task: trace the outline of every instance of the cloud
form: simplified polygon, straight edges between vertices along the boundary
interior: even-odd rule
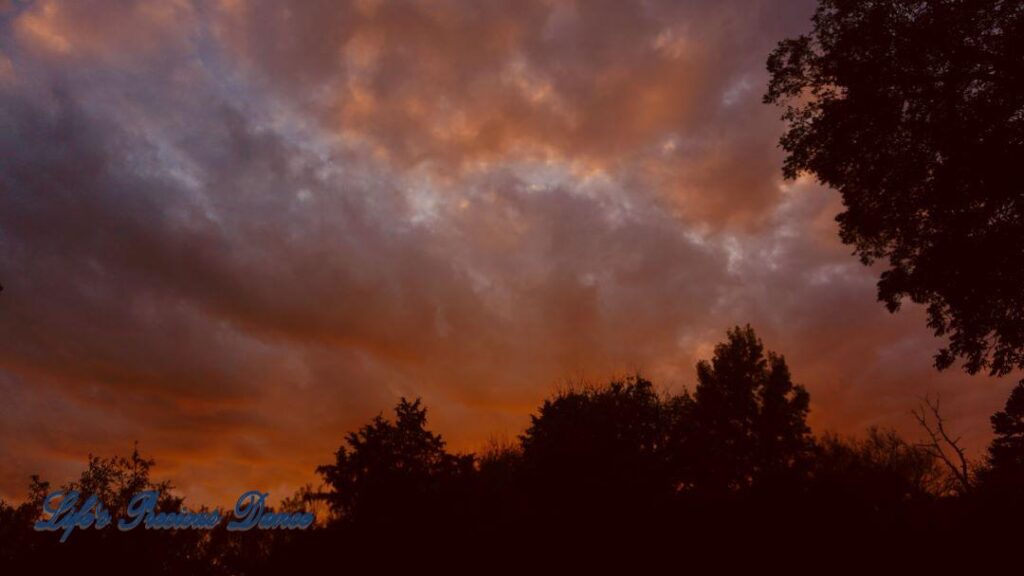
[[[781,183],[776,112],[760,104],[764,56],[776,40],[805,29],[810,3],[732,2],[298,2],[39,2],[0,12],[0,387],[10,401],[0,413],[0,495],[20,498],[29,472],[67,480],[88,453],[126,452],[136,438],[189,497],[200,502],[230,502],[238,491],[256,486],[282,494],[311,478],[347,432],[404,396],[423,396],[436,426],[460,449],[475,449],[491,435],[516,435],[539,400],[570,378],[600,379],[640,368],[674,391],[692,382],[694,364],[733,323],[752,323],[813,393],[815,427],[855,431],[868,424],[904,425],[918,393],[942,390],[976,448],[985,440],[985,418],[1004,398],[1007,383],[932,372],[928,354],[936,347],[915,310],[891,317],[874,300],[873,271],[860,267],[835,237],[836,196],[806,182]]]

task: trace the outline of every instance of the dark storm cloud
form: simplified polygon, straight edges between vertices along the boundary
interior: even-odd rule
[[[0,389],[9,400],[0,419],[0,457],[10,464],[0,477],[0,494],[18,497],[30,471],[65,479],[88,452],[126,451],[137,438],[191,498],[220,500],[254,484],[278,493],[291,490],[334,450],[343,432],[391,405],[399,395],[424,396],[434,422],[458,447],[475,448],[491,434],[516,434],[537,402],[565,380],[643,369],[667,386],[680,388],[730,323],[752,322],[790,362],[815,399],[815,425],[853,430],[868,424],[901,424],[919,392],[942,390],[962,409],[952,417],[983,439],[983,415],[996,407],[1005,385],[930,372],[931,341],[914,311],[893,318],[874,302],[872,271],[860,268],[835,237],[835,196],[806,183],[780,184],[776,112],[760,104],[764,57],[775,40],[803,29],[810,8],[807,2],[245,2],[40,2],[0,13],[0,340]]]

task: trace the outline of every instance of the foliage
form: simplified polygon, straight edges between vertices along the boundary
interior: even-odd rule
[[[521,439],[524,482],[537,506],[549,512],[579,517],[597,513],[605,515],[644,511],[664,500],[673,490],[668,449],[672,418],[672,402],[656,393],[651,382],[639,375],[623,380],[614,381],[603,387],[585,386],[565,391],[544,402]]]
[[[1001,498],[1012,498],[1024,504],[1024,383],[1020,383],[1012,391],[1003,409],[992,416],[991,423],[995,437],[989,446],[986,465],[981,471],[981,481],[989,491],[997,493]]]
[[[837,217],[843,242],[851,244],[864,263],[888,260],[878,284],[878,297],[893,312],[904,298],[927,306],[928,324],[938,336],[948,336],[948,344],[936,355],[936,367],[946,368],[960,358],[970,374],[982,370],[1001,375],[1024,366],[1024,189],[1018,176],[1019,161],[1024,155],[1024,10],[1019,2],[995,0],[820,0],[811,33],[782,41],[767,60],[771,79],[764,101],[782,105],[789,128],[780,141],[787,154],[783,171],[789,179],[806,172],[841,193],[846,210]]]
[[[812,470],[815,490],[828,495],[829,500],[836,502],[849,509],[876,510],[891,510],[906,502],[929,499],[945,492],[945,473],[936,458],[926,449],[909,443],[891,430],[870,428],[864,438],[844,439],[834,435],[826,435],[818,442]]]
[[[764,350],[764,346],[750,327],[736,327],[728,332],[727,341],[716,346],[713,359],[697,364],[698,383],[694,396],[686,395],[682,398],[682,416],[678,421],[681,428],[676,435],[685,484],[693,489],[716,492],[745,489],[754,486],[782,482],[788,475],[799,474],[806,462],[813,444],[806,420],[809,409],[809,396],[803,387],[793,384],[784,357]]]
[[[446,453],[444,439],[426,429],[426,411],[418,399],[410,402],[403,397],[395,409],[395,421],[389,421],[379,415],[370,423],[346,437],[346,445],[341,446],[335,454],[335,463],[317,468],[330,490],[324,496],[334,513],[346,522],[369,522],[375,524],[396,526],[428,521],[430,510],[440,504],[453,482],[472,470],[472,458]]]

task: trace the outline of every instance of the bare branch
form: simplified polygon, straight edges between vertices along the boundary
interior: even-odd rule
[[[954,490],[962,494],[971,491],[971,477],[970,462],[965,451],[960,445],[962,437],[952,438],[947,431],[944,419],[941,414],[940,399],[937,395],[933,402],[929,396],[925,396],[919,406],[911,412],[921,427],[928,435],[930,441],[918,445],[926,450],[934,457],[943,463],[949,470],[955,486]]]

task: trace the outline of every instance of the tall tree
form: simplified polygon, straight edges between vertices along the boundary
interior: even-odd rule
[[[783,356],[765,350],[763,344],[750,326],[729,329],[727,340],[717,345],[712,359],[697,364],[698,382],[694,395],[683,397],[683,417],[679,419],[679,429],[675,437],[680,449],[684,483],[700,491],[729,491],[777,483],[801,470],[810,454],[812,439],[806,420],[809,409],[809,395],[803,387],[792,383],[790,373]]]
[[[442,437],[426,429],[426,410],[418,399],[412,402],[402,398],[395,408],[395,418],[393,423],[379,415],[360,429],[347,435],[345,444],[336,451],[334,464],[317,467],[330,490],[325,496],[333,512],[344,522],[393,527],[427,522],[431,513],[436,513],[453,481],[473,470],[473,457],[448,454]]]
[[[893,312],[905,298],[927,306],[928,326],[949,341],[936,355],[936,366],[942,370],[960,359],[969,374],[984,370],[1000,376],[1024,365],[1024,186],[1019,177],[1019,164],[1024,155],[1024,4],[1009,0],[820,0],[811,33],[782,41],[767,60],[771,79],[764,101],[783,105],[788,128],[780,142],[787,154],[783,173],[790,179],[807,172],[841,193],[846,210],[837,217],[843,242],[852,245],[864,264],[888,260],[878,284],[878,297]]]

